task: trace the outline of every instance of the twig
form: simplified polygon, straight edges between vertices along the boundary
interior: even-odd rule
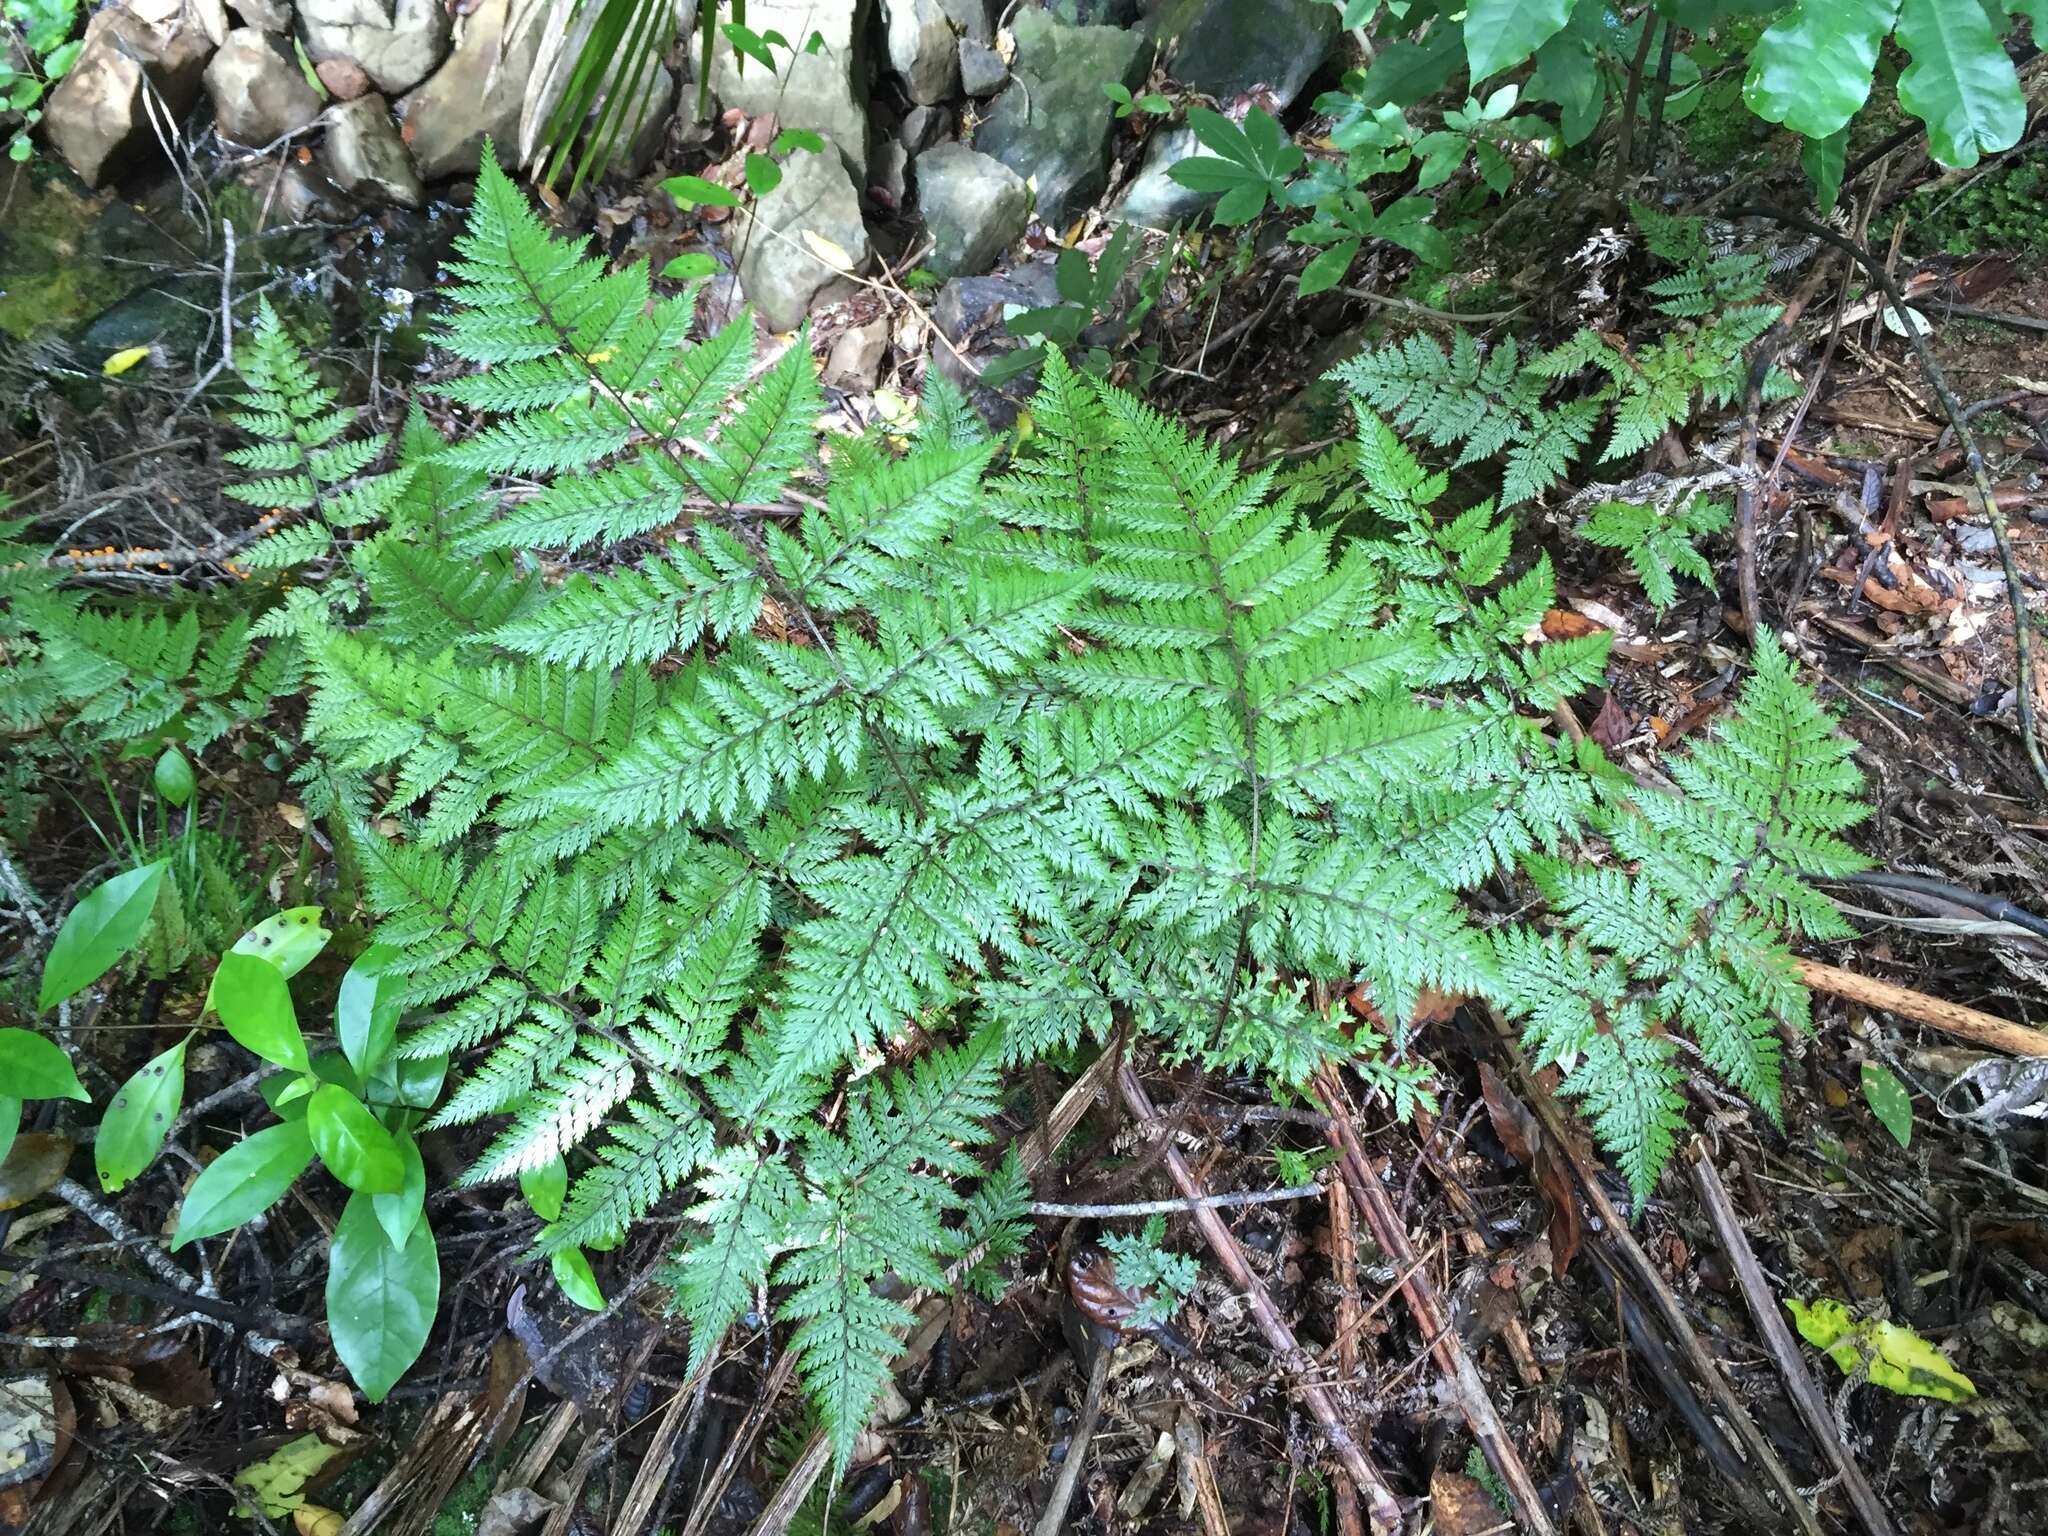
[[[1522,312],[1526,304],[1503,310],[1464,313],[1447,311],[1404,298],[1357,287],[1345,287],[1339,290],[1346,296],[1379,306],[1388,307],[1451,323],[1480,323],[1504,321]]]
[[[1779,353],[1783,350],[1804,310],[1824,280],[1829,263],[1818,262],[1758,344],[1750,363],[1744,398],[1736,530],[1739,606],[1751,644],[1762,629],[1757,584],[1756,524],[1758,505],[1766,488],[1758,467],[1758,446],[1763,388]]]
[[[1405,1270],[1400,1288],[1427,1346],[1485,1458],[1505,1486],[1520,1530],[1542,1536],[1555,1536],[1556,1529],[1542,1503],[1540,1491],[1510,1440],[1481,1378],[1468,1355],[1428,1274],[1414,1262],[1413,1248],[1393,1206],[1366,1159],[1352,1119],[1347,1098],[1333,1068],[1325,1064],[1316,1075],[1315,1086],[1331,1119],[1325,1135],[1340,1155],[1338,1166],[1362,1211],[1376,1243],[1394,1265]]]
[[[1799,230],[1837,248],[1863,266],[1880,288],[1905,327],[1906,339],[1962,447],[1998,547],[2013,614],[2018,710],[2024,747],[2044,792],[2048,794],[2048,757],[2044,755],[2035,720],[2030,616],[2023,583],[2012,548],[2008,526],[1978,445],[1959,402],[1919,328],[1905,322],[1907,304],[1893,275],[1862,246],[1827,226],[1805,216],[1755,204],[1734,210],[1734,214],[1763,217]]]
[[[1054,1202],[1033,1202],[1028,1209],[1028,1214],[1035,1217],[1091,1218],[1103,1219],[1180,1213],[1202,1209],[1256,1205],[1319,1197],[1327,1193],[1323,1185],[1313,1183],[1266,1191],[1241,1191],[1206,1195],[1198,1199],[1167,1199],[1116,1204],[1066,1204]]]
[[[1888,1011],[1979,1045],[2024,1057],[2048,1057],[2048,1033],[1917,991],[1809,959],[1794,958],[1800,978],[1807,988]]]
[[[1896,1529],[1836,1428],[1832,1416],[1784,1322],[1782,1309],[1739,1223],[1727,1193],[1701,1141],[1695,1140],[1692,1153],[1694,1182],[1725,1253],[1731,1261],[1744,1298],[1802,1418],[1836,1470],[1848,1498],[1871,1536],[1896,1536]]]
[[[1358,1332],[1362,1325],[1350,1196],[1343,1178],[1332,1179],[1328,1188],[1330,1243],[1334,1277],[1338,1290],[1337,1313],[1337,1380],[1345,1385],[1357,1374]],[[1335,1477],[1337,1491],[1336,1512],[1340,1536],[1362,1536],[1357,1490],[1341,1467]]]
[[[1065,1522],[1067,1511],[1079,1482],[1089,1446],[1099,1420],[1110,1366],[1115,1350],[1106,1346],[1097,1350],[1088,1381],[1081,1414],[1074,1430],[1068,1439],[1066,1456],[1045,1508],[1034,1530],[1034,1536],[1058,1536]]]
[[[1318,1383],[1301,1381],[1299,1392],[1329,1438],[1340,1463],[1366,1497],[1372,1532],[1392,1536],[1402,1528],[1400,1508],[1384,1479],[1350,1431],[1330,1397]],[[1300,1345],[1247,1264],[1237,1240],[1211,1208],[1198,1204],[1193,1213],[1197,1224],[1232,1284],[1244,1295],[1254,1319],[1276,1354],[1285,1362],[1303,1358]],[[1159,1113],[1133,1069],[1127,1063],[1118,1070],[1118,1086],[1128,1107],[1140,1121],[1156,1120]],[[1169,1146],[1163,1161],[1170,1177],[1188,1199],[1200,1202],[1205,1192],[1177,1148]]]
[[[1608,1196],[1597,1174],[1587,1163],[1554,1100],[1532,1073],[1505,1020],[1494,1012],[1493,1021],[1531,1107],[1569,1165],[1582,1194],[1616,1252],[1621,1255],[1652,1302],[1667,1334],[1681,1347],[1695,1375],[1705,1384],[1717,1410],[1736,1434],[1753,1464],[1759,1467],[1804,1536],[1824,1536],[1823,1528],[1779,1457],[1685,1317],[1675,1295],[1641,1247]]]

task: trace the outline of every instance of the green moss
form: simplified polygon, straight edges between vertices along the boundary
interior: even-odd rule
[[[477,1529],[481,1511],[490,1496],[496,1473],[495,1463],[487,1459],[476,1466],[454,1490],[435,1517],[430,1536],[472,1536]]]
[[[1954,255],[1971,255],[1990,250],[2048,251],[2048,150],[2036,149],[1958,183],[1945,178],[1915,190],[1880,228],[1885,235],[1903,218],[1909,247],[1941,251]]]
[[[26,178],[14,191],[14,202],[0,228],[0,331],[22,340],[37,332],[67,328],[94,315],[124,296],[136,284],[136,276],[101,259],[98,231],[109,210],[109,195],[83,196],[59,179]]]

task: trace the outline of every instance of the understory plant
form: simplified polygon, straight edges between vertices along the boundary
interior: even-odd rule
[[[1405,1113],[1430,1087],[1417,1008],[1470,997],[1518,1019],[1645,1198],[1670,1150],[1689,1067],[1705,1069],[1778,1114],[1779,1030],[1806,1022],[1787,937],[1838,934],[1842,922],[1805,881],[1857,863],[1837,834],[1859,816],[1847,750],[1772,638],[1717,733],[1665,768],[1678,791],[1643,789],[1592,745],[1547,734],[1552,708],[1602,678],[1608,637],[1541,638],[1556,593],[1548,559],[1516,560],[1513,519],[1490,499],[1460,507],[1363,393],[1347,460],[1353,532],[1308,517],[1302,487],[1236,461],[1048,349],[1026,441],[998,443],[936,376],[909,438],[818,436],[821,396],[805,338],[762,367],[747,315],[700,336],[695,289],[656,295],[644,264],[619,272],[549,232],[488,160],[443,298],[447,352],[474,368],[428,388],[378,465],[268,311],[250,348],[249,466],[271,479],[270,584],[251,643],[299,658],[307,700],[292,778],[361,892],[374,932],[338,998],[338,1064],[292,1023],[289,990],[227,956],[268,997],[268,1033],[215,1008],[236,1039],[289,1069],[268,1138],[310,1147],[353,1192],[344,1224],[391,1273],[426,1229],[387,1215],[385,1143],[464,1128],[468,1185],[519,1183],[544,1221],[534,1247],[578,1300],[602,1303],[590,1259],[671,1199],[683,1224],[663,1276],[703,1369],[734,1327],[781,1326],[841,1466],[886,1384],[919,1290],[998,1286],[1031,1193],[997,1128],[1019,1068],[1137,1047],[1294,1089],[1339,1062]],[[1362,987],[1384,1028],[1333,1016],[1316,999]],[[354,1131],[355,1164],[314,1133],[321,1107]],[[9,654],[31,680],[46,663],[32,630]]]

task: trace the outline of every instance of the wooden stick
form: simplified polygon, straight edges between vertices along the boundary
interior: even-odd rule
[[[1325,1134],[1341,1157],[1338,1165],[1380,1248],[1401,1273],[1400,1287],[1424,1339],[1485,1458],[1506,1486],[1519,1531],[1554,1536],[1557,1530],[1545,1510],[1537,1486],[1513,1446],[1484,1385],[1424,1267],[1417,1264],[1404,1227],[1366,1158],[1335,1070],[1325,1064],[1317,1073],[1315,1085],[1331,1118]]]
[[[1810,989],[1888,1011],[1982,1046],[2023,1057],[2048,1057],[2048,1033],[1917,991],[1809,959],[1797,958],[1795,963],[1801,979]]]
[[[1100,1414],[1114,1348],[1106,1345],[1098,1348],[1087,1383],[1081,1415],[1068,1441],[1068,1449],[1047,1504],[1035,1528],[1034,1536],[1058,1536],[1066,1520],[1066,1514],[1079,1482]]]
[[[1328,1186],[1329,1234],[1334,1277],[1338,1289],[1337,1312],[1337,1378],[1340,1385],[1348,1385],[1356,1374],[1360,1309],[1350,1197],[1344,1180],[1334,1178]],[[1337,1519],[1340,1536],[1363,1536],[1357,1491],[1348,1474],[1340,1467],[1335,1474]]]
[[[1380,1473],[1350,1432],[1330,1397],[1318,1383],[1300,1381],[1299,1393],[1326,1433],[1341,1465],[1365,1496],[1373,1536],[1396,1536],[1402,1527],[1401,1509]],[[1199,1204],[1191,1213],[1229,1279],[1247,1301],[1255,1321],[1280,1360],[1290,1364],[1303,1359],[1300,1345],[1249,1267],[1233,1234],[1211,1207]],[[1118,1070],[1118,1086],[1128,1107],[1140,1121],[1157,1121],[1158,1111],[1132,1068],[1127,1063]],[[1204,1191],[1179,1151],[1168,1142],[1163,1162],[1171,1178],[1189,1200],[1200,1200]]]
[[[1794,1403],[1815,1439],[1836,1469],[1848,1498],[1871,1536],[1897,1536],[1894,1524],[1836,1429],[1833,1418],[1786,1325],[1783,1310],[1741,1228],[1730,1199],[1702,1142],[1695,1138],[1692,1151],[1693,1180],[1721,1244],[1730,1259],[1747,1305],[1770,1351]]]

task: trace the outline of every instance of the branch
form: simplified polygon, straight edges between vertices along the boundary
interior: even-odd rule
[[[1276,1203],[1324,1196],[1325,1186],[1312,1183],[1274,1190],[1228,1192],[1187,1199],[1167,1199],[1116,1204],[1065,1204],[1054,1202],[1034,1202],[1027,1209],[1032,1217],[1115,1218],[1171,1214],[1218,1208]]]
[[[1881,1009],[1977,1044],[2021,1057],[2048,1057],[2048,1033],[1917,991],[1809,959],[1794,958],[1802,982],[1812,990]]]

